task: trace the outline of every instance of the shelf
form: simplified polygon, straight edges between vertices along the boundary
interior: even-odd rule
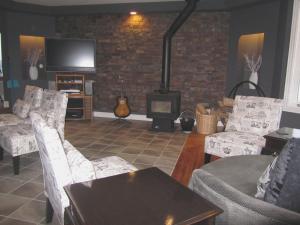
[[[84,95],[82,93],[78,94],[73,94],[67,93],[68,97],[73,98],[84,98]]]
[[[85,108],[83,107],[68,107],[68,111],[69,109],[72,110],[83,110]]]
[[[85,76],[82,74],[58,74],[60,73],[56,74],[56,89],[59,90],[78,90],[81,92],[73,93],[69,93],[65,92],[67,95],[69,99],[67,110],[68,117],[65,118],[68,120],[75,120],[92,119],[92,96],[86,96],[85,93]],[[77,114],[78,115],[82,116],[80,118],[76,118]]]
[[[83,83],[73,82],[59,82],[56,84],[69,85],[83,85]]]

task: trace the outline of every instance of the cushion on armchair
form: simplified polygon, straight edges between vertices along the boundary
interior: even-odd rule
[[[279,128],[280,121],[283,104],[283,101],[279,99],[251,96],[236,96],[234,103],[233,112],[229,119],[226,127],[226,131],[238,131],[254,133],[261,135],[265,135]]]
[[[43,89],[39,87],[28,85],[26,85],[24,95],[24,101],[30,104],[31,108],[29,109],[32,110],[36,108],[40,107],[41,103],[42,103]]]
[[[19,117],[23,119],[27,118],[28,117],[31,106],[29,103],[20,99],[17,99],[13,107],[13,113]]]
[[[121,158],[117,156],[109,156],[111,157],[106,157],[93,161],[92,161],[95,171],[97,179],[120,174],[138,170],[137,169],[137,168],[128,162]]]
[[[54,128],[58,131],[59,134],[61,139],[64,140],[64,131],[65,121],[66,109],[68,100],[67,95],[54,90],[46,90],[48,89],[44,90],[41,106],[37,109],[35,111],[41,115],[46,121],[48,125]]]
[[[247,133],[236,131],[230,132],[222,132],[210,135],[205,137],[205,153],[215,155],[220,157],[224,157],[238,155],[251,155],[260,154],[262,148],[265,144],[265,140],[262,136],[251,133]]]

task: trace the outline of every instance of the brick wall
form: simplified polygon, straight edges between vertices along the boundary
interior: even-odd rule
[[[132,112],[144,114],[146,109],[146,93],[159,88],[161,77],[162,40],[166,30],[176,17],[177,13],[148,13],[138,16],[132,16],[125,14],[115,14],[80,16],[62,16],[56,18],[56,33],[63,37],[88,38],[97,39],[97,74],[91,78],[95,79],[94,102],[94,110],[112,112],[115,102],[116,96],[120,94],[120,84],[119,75],[125,82],[126,95],[128,96]],[[227,71],[229,24],[229,13],[223,12],[195,12],[180,29],[173,39],[172,52],[171,89],[182,91],[182,110],[189,108],[193,109],[198,102],[213,102],[222,97],[224,92],[225,79]]]

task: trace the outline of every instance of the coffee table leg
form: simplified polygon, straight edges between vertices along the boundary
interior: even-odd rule
[[[0,160],[3,160],[4,151],[2,147],[0,147]]]

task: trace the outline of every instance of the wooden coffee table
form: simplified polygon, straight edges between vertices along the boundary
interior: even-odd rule
[[[223,212],[221,209],[206,200],[179,183],[169,176],[157,168],[149,168],[143,170],[95,180],[90,182],[86,182],[74,184],[65,187],[65,191],[70,199],[70,206],[67,210],[74,224],[79,225],[173,225],[178,224],[182,225],[193,224],[214,224],[214,217]]]

